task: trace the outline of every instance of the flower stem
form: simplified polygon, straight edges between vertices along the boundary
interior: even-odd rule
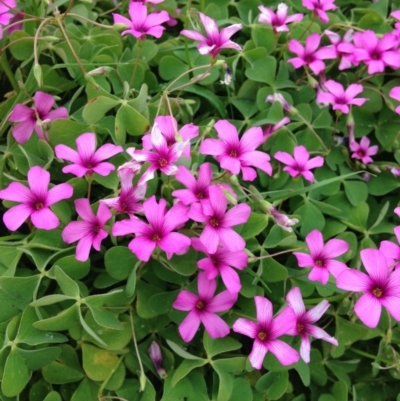
[[[138,50],[135,62],[134,70],[129,83],[129,87],[131,87],[134,81],[134,80],[137,70],[138,65],[140,60],[142,49],[144,45],[145,41],[141,41],[139,38],[138,45]]]
[[[282,251],[272,254],[256,257],[251,258],[251,262],[250,260],[249,263],[254,262],[258,260],[266,259],[280,255],[304,249],[300,247],[298,248],[291,249],[283,251]]]
[[[377,356],[370,354],[361,350],[356,349],[352,347],[351,346],[350,350],[355,353],[368,358],[385,363],[388,365],[390,365],[393,363],[391,362],[390,362]]]
[[[68,13],[68,16],[71,17],[78,18],[83,20],[93,25],[95,25],[105,29],[113,29],[113,27],[108,25],[101,24],[91,20],[78,14],[72,13]]]
[[[204,65],[192,68],[186,71],[181,74],[170,83],[164,91],[164,93],[168,93],[171,92],[171,87],[184,76],[192,72],[205,68],[207,68],[207,70],[199,77],[195,77],[198,78],[195,82],[198,82],[200,80],[207,74],[212,67],[212,64],[207,64],[209,65]],[[189,82],[185,84],[172,89],[172,91],[183,88],[194,83],[194,82]]]

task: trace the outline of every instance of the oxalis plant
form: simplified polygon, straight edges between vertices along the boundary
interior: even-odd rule
[[[250,401],[275,400],[296,401],[399,400],[400,365],[400,211],[399,203],[400,171],[400,0],[294,0],[288,2],[249,0],[36,1],[0,0],[0,93],[0,197],[3,201],[0,246],[0,400],[59,401]]]

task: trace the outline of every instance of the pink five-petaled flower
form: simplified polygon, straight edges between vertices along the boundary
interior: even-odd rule
[[[120,236],[134,233],[137,236],[129,243],[128,248],[137,256],[139,260],[147,262],[157,245],[169,255],[176,253],[180,253],[188,248],[191,243],[190,239],[183,234],[172,232],[175,228],[185,223],[189,219],[188,212],[188,208],[180,202],[171,207],[169,211],[166,211],[166,201],[162,198],[157,205],[156,196],[152,196],[143,203],[144,213],[149,223],[148,225],[138,218],[116,222],[113,227],[112,232],[113,236]]]
[[[310,10],[311,10],[320,18],[323,23],[325,23],[329,22],[329,18],[325,11],[328,11],[337,9],[337,5],[333,4],[335,0],[302,0],[302,3],[304,7]]]
[[[245,223],[249,218],[252,209],[246,204],[242,203],[235,206],[226,212],[227,204],[227,199],[220,188],[212,185],[209,189],[209,201],[201,203],[192,203],[188,217],[195,221],[205,223],[205,227],[200,237],[201,242],[203,243],[209,253],[215,253],[220,242],[224,247],[230,251],[240,251],[244,249],[246,243],[242,237],[230,227]]]
[[[356,314],[359,318],[367,327],[374,328],[378,325],[381,313],[382,306],[384,306],[393,317],[400,322],[400,269],[394,270],[389,269],[386,258],[379,250],[373,249],[365,249],[360,252],[360,256],[368,275],[355,269],[348,269],[342,272],[338,277],[336,282],[337,287],[344,290],[364,293],[356,303],[354,309]]]
[[[9,120],[10,122],[17,123],[12,129],[13,136],[16,141],[21,144],[29,140],[34,129],[40,139],[47,140],[46,134],[43,131],[41,125],[43,122],[47,122],[59,119],[64,119],[68,118],[67,108],[61,107],[51,111],[55,101],[54,97],[38,90],[33,97],[34,103],[33,108],[30,108],[22,104],[17,104],[10,115]]]
[[[271,25],[275,33],[281,32],[285,32],[289,31],[287,24],[297,21],[301,21],[304,17],[303,14],[294,14],[287,17],[288,7],[285,3],[280,3],[277,8],[276,14],[271,8],[260,6],[258,8],[262,14],[259,17],[258,21],[265,24]]]
[[[218,55],[221,49],[226,48],[231,48],[239,51],[243,48],[229,39],[232,35],[242,28],[242,24],[236,24],[223,28],[220,33],[218,27],[214,20],[202,13],[198,13],[202,22],[207,36],[204,36],[197,31],[189,30],[180,31],[182,35],[199,42],[198,50],[201,55],[205,55],[209,54],[215,59]]]
[[[170,147],[177,142],[176,135],[180,136],[182,142],[187,142],[187,146],[183,150],[182,156],[191,157],[190,148],[190,140],[198,136],[199,131],[199,127],[192,123],[184,125],[178,132],[177,122],[175,118],[170,116],[157,116],[154,121],[158,124],[158,127],[165,138],[167,143],[167,146]],[[147,134],[142,137],[143,149],[146,150],[150,150],[154,147],[151,141],[151,134]]]
[[[329,307],[330,305],[328,301],[324,300],[306,312],[300,289],[296,287],[290,290],[286,297],[289,306],[293,311],[296,319],[294,328],[287,333],[290,335],[297,336],[298,334],[301,338],[300,355],[306,364],[310,362],[310,344],[309,335],[315,338],[324,340],[336,346],[338,345],[337,340],[322,329],[312,324],[319,320]]]
[[[69,223],[64,229],[62,233],[63,241],[69,244],[78,241],[76,252],[76,259],[83,262],[87,260],[92,246],[95,250],[100,251],[101,242],[109,235],[104,228],[106,222],[112,217],[112,213],[105,204],[99,203],[97,215],[94,215],[88,199],[83,198],[75,200],[75,208],[82,221],[74,221]]]
[[[289,45],[289,50],[299,56],[288,60],[296,69],[304,66],[308,66],[314,74],[318,75],[326,67],[322,59],[332,59],[336,58],[336,50],[332,47],[326,46],[317,50],[318,46],[320,45],[321,37],[318,33],[313,33],[308,36],[306,40],[305,47],[298,41],[294,39],[290,40]]]
[[[348,114],[350,110],[349,105],[353,105],[362,106],[369,98],[354,98],[363,91],[363,86],[360,84],[352,84],[344,91],[343,85],[333,80],[328,80],[323,84],[323,88],[327,90],[328,92],[322,90],[318,92],[316,101],[320,104],[333,104],[333,110],[340,110],[343,114]]]
[[[20,227],[29,216],[32,223],[36,228],[47,230],[51,230],[57,228],[59,224],[59,218],[48,208],[61,200],[70,198],[73,193],[73,187],[69,184],[65,183],[59,184],[48,190],[50,179],[50,174],[40,166],[34,166],[29,169],[27,176],[29,188],[18,182],[13,182],[6,188],[0,191],[0,199],[16,202],[20,202],[21,204],[13,207],[4,213],[3,218],[4,223],[9,230],[14,231]]]
[[[229,327],[225,321],[215,313],[229,310],[237,300],[237,294],[233,294],[228,291],[224,291],[213,297],[217,286],[216,280],[208,280],[205,273],[198,274],[198,296],[186,290],[181,291],[172,306],[176,309],[190,312],[179,326],[179,332],[182,338],[186,342],[191,341],[195,335],[201,323],[203,323],[208,334],[212,338],[219,338],[227,336],[230,331]]]
[[[339,34],[329,30],[325,30],[324,33],[328,37],[332,44],[331,46],[335,49],[336,55],[340,60],[338,69],[343,70],[351,67],[353,62],[354,56],[354,45],[351,43],[352,41],[354,31],[351,29],[344,33],[343,40]]]
[[[254,150],[264,142],[263,133],[261,127],[254,127],[247,130],[239,140],[238,132],[235,126],[226,120],[221,120],[214,124],[214,127],[218,133],[218,137],[222,140],[212,139],[208,139],[204,140],[200,147],[200,153],[207,155],[212,155],[216,157],[222,168],[226,169],[232,174],[237,175],[242,171],[244,181],[252,181],[257,177],[257,173],[251,166],[255,167],[263,171],[268,175],[272,175],[272,168],[269,162],[270,156],[263,152]]]
[[[121,184],[121,189],[118,197],[100,200],[100,202],[105,204],[114,209],[119,213],[126,213],[130,215],[140,212],[143,210],[142,204],[137,203],[144,198],[147,188],[147,183],[133,187],[132,180],[136,172],[140,171],[141,165],[136,162],[128,162],[118,168],[118,174]]]
[[[398,101],[400,101],[400,86],[399,86],[392,88],[389,93],[389,96],[394,99]],[[400,106],[398,106],[395,108],[395,112],[398,114],[400,114]]]
[[[129,5],[129,10],[128,10],[131,20],[118,14],[113,14],[114,24],[123,24],[127,26],[127,30],[122,31],[121,35],[131,34],[138,39],[144,39],[146,35],[150,35],[156,38],[160,38],[165,28],[161,24],[169,20],[169,14],[165,11],[148,14],[147,8],[145,5],[138,2],[131,1]]]
[[[169,147],[167,140],[160,130],[158,124],[154,123],[150,136],[152,145],[152,151],[144,150],[138,150],[134,148],[129,148],[125,151],[136,161],[141,162],[149,162],[150,165],[145,173],[144,173],[137,184],[141,185],[152,179],[156,170],[159,170],[166,175],[175,175],[179,168],[174,164],[183,153],[184,150],[188,144],[188,141],[182,142],[176,142]]]
[[[208,279],[211,280],[215,278],[220,274],[223,281],[228,291],[232,293],[238,293],[241,288],[241,282],[238,274],[232,267],[242,270],[248,265],[248,255],[243,251],[232,252],[220,246],[215,253],[209,253],[203,243],[197,238],[192,238],[192,245],[194,249],[207,255],[207,258],[202,259],[197,262],[197,266],[204,271]]]
[[[309,159],[309,153],[305,147],[301,145],[294,147],[294,157],[289,154],[289,153],[281,151],[276,152],[274,156],[275,159],[287,165],[283,170],[288,172],[292,177],[298,177],[302,175],[305,179],[312,183],[314,182],[314,174],[309,170],[317,167],[321,167],[324,163],[323,157],[319,156]]]
[[[361,160],[364,164],[372,163],[373,159],[369,156],[371,156],[375,155],[378,151],[378,146],[376,145],[370,147],[370,142],[369,138],[364,136],[361,140],[360,144],[355,141],[350,142],[350,148],[353,153],[352,153],[351,157],[357,159]]]
[[[395,267],[396,269],[400,269],[400,246],[390,241],[385,240],[380,243],[379,251],[387,258],[387,263],[388,261],[389,268]],[[400,226],[396,226],[394,230],[395,235],[399,244],[400,244]]]
[[[286,366],[295,363],[299,360],[299,354],[290,346],[277,338],[293,330],[295,322],[294,312],[289,308],[284,309],[274,320],[273,313],[272,303],[266,298],[259,296],[255,296],[256,311],[258,323],[240,317],[233,325],[233,331],[240,333],[249,337],[255,339],[252,350],[249,356],[250,364],[256,369],[261,369],[265,355],[269,351],[275,356],[282,365]]]
[[[385,67],[389,66],[393,68],[400,68],[400,56],[397,49],[398,45],[398,39],[395,35],[388,33],[379,38],[375,32],[371,30],[367,30],[364,32],[359,32],[355,33],[353,39],[355,47],[354,52],[354,59],[357,65],[362,60],[368,67],[368,73],[373,74],[383,72]]]
[[[324,245],[323,237],[321,232],[317,230],[312,230],[305,238],[308,248],[311,254],[309,255],[304,253],[298,252],[293,253],[297,260],[300,267],[310,267],[312,268],[308,277],[312,281],[318,281],[325,285],[328,281],[330,272],[335,278],[348,267],[342,262],[333,259],[347,252],[350,247],[346,241],[339,239],[331,239]]]
[[[65,145],[60,144],[55,147],[56,158],[67,160],[74,164],[63,167],[62,170],[65,173],[71,173],[78,177],[82,177],[85,175],[91,175],[94,173],[104,176],[109,175],[111,171],[115,170],[115,166],[113,164],[103,161],[123,151],[123,147],[111,144],[103,144],[96,152],[96,134],[92,133],[84,133],[76,139],[77,151],[76,151]]]

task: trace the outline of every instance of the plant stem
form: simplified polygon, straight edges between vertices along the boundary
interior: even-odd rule
[[[129,83],[129,87],[131,87],[134,81],[134,80],[139,62],[140,60],[142,49],[144,45],[144,41],[142,42],[139,38],[138,45],[138,51],[135,62],[134,70]]]
[[[137,356],[141,374],[140,383],[140,391],[144,391],[144,387],[142,387],[142,382],[141,378],[144,377],[146,377],[145,374],[138,347],[135,333],[133,320],[132,307],[130,309],[130,318],[131,328],[133,340],[134,345],[136,354]]]
[[[50,22],[51,18],[45,18],[40,24],[37,30],[36,31],[34,38],[34,64],[35,64],[39,65],[38,52],[38,41],[39,35],[41,31],[48,22]]]
[[[87,22],[105,29],[113,29],[113,27],[111,26],[106,25],[98,23],[87,18],[74,13],[69,13],[68,16],[70,17],[79,18]]]
[[[251,258],[252,259],[251,262],[255,262],[255,261],[269,258],[274,257],[279,255],[296,251],[304,249],[300,247],[301,248],[296,248],[283,251],[278,252],[273,254]]]
[[[209,64],[207,65],[199,66],[188,70],[181,74],[170,83],[164,91],[164,93],[169,93],[170,91],[170,89],[173,85],[175,83],[181,79],[184,76],[190,73],[198,70],[204,68],[208,67],[207,68],[206,72],[199,78],[199,80],[211,69],[212,65],[213,64]],[[182,88],[187,86],[193,83],[194,82],[190,82],[186,84],[185,84],[173,89],[174,90]]]
[[[377,356],[370,354],[361,350],[356,349],[352,347],[351,346],[350,350],[355,353],[368,358],[385,363],[390,366],[393,362],[390,362]]]

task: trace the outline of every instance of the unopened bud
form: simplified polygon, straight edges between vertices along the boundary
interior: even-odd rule
[[[100,88],[99,86],[94,79],[93,76],[89,75],[90,74],[85,74],[85,76],[84,76],[87,82],[92,84],[96,90],[99,90]]]
[[[234,197],[234,193],[230,187],[228,188],[222,184],[219,186],[222,190],[224,195],[232,205],[237,205],[237,200],[235,196]]]
[[[112,67],[104,66],[100,67],[99,67],[89,72],[88,71],[88,75],[93,76],[102,76],[108,74],[111,70],[112,72]]]
[[[296,224],[300,221],[297,219],[291,219],[286,215],[282,213],[281,213],[274,207],[273,206],[270,210],[271,215],[279,226],[286,231],[291,232],[293,231],[291,227],[291,226]]]
[[[50,130],[51,126],[51,121],[50,119],[46,119],[41,122],[41,127],[44,132],[46,132]]]
[[[37,82],[39,87],[40,87],[43,85],[43,81],[42,70],[40,65],[36,63],[35,65],[34,63],[33,72],[34,76]]]
[[[148,350],[149,355],[152,361],[159,376],[163,379],[167,378],[167,374],[163,366],[162,361],[162,355],[160,347],[157,342],[153,341],[150,346]]]
[[[298,114],[298,112],[293,106],[289,104],[283,96],[283,95],[279,93],[275,93],[266,97],[265,101],[268,102],[274,103],[275,102],[279,102],[284,110],[290,113],[295,114],[295,110]]]
[[[120,31],[126,29],[130,28],[129,27],[128,25],[120,23],[117,23],[112,26],[113,30]]]

